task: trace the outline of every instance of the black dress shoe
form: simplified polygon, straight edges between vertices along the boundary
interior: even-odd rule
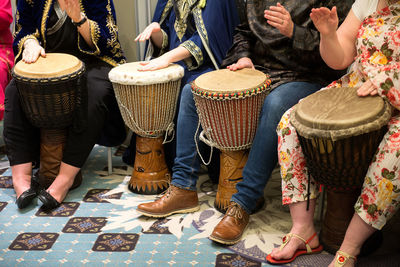
[[[31,179],[31,183],[30,188],[25,191],[16,199],[16,203],[19,209],[22,209],[28,206],[37,195],[38,193],[39,185],[37,181],[33,176]]]
[[[44,189],[40,189],[38,196],[39,200],[43,203],[43,207],[47,210],[51,210],[56,208],[62,204],[59,202]]]
[[[19,209],[22,209],[28,206],[37,195],[37,194],[36,190],[31,187],[25,191],[16,199],[16,203]]]

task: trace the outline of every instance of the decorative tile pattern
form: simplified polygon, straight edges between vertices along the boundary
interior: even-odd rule
[[[74,217],[76,218],[71,218],[67,223],[63,229],[62,232],[67,233],[97,233],[101,231],[101,228],[105,226],[106,222],[107,222],[105,217]]]
[[[137,234],[118,234],[108,233],[106,234],[101,234],[97,239],[92,249],[93,251],[110,252],[125,252],[134,250],[137,243],[139,239],[139,235]]]
[[[122,195],[122,192],[120,193],[113,194],[109,195],[105,195],[106,193],[110,191],[110,189],[92,189],[90,190],[89,190],[83,199],[84,202],[101,203],[108,203],[110,202],[106,200],[109,199],[120,199]]]
[[[8,203],[6,202],[0,202],[0,212],[6,207]]]
[[[227,267],[236,266],[245,267],[252,266],[261,267],[261,263],[241,256],[237,254],[225,253],[220,253],[222,254],[218,254],[216,258],[216,262],[215,266],[218,267]]]
[[[12,177],[10,176],[3,176],[1,177],[0,178],[0,188],[13,188],[12,179]]]
[[[266,193],[267,204],[263,211],[251,216],[251,221],[241,241],[234,246],[220,246],[212,242],[208,238],[217,222],[221,219],[221,214],[213,208],[215,197],[216,185],[206,180],[206,174],[199,177],[198,188],[201,210],[190,214],[177,214],[162,220],[139,215],[135,210],[140,203],[152,201],[156,196],[150,196],[134,194],[128,190],[129,179],[132,172],[132,167],[122,166],[121,158],[113,158],[113,173],[110,175],[103,169],[107,161],[106,148],[96,145],[83,169],[84,181],[80,187],[68,193],[67,200],[79,204],[76,211],[72,212],[75,204],[60,208],[56,213],[60,215],[38,213],[41,203],[36,198],[28,208],[20,210],[15,207],[15,194],[12,188],[10,167],[2,174],[4,164],[0,161],[0,178],[3,177],[3,184],[8,180],[8,187],[0,188],[0,204],[8,203],[0,213],[0,266],[119,266],[265,266],[269,266],[265,261],[265,257],[275,245],[280,246],[282,236],[290,230],[291,222],[288,209],[281,205],[280,177],[278,168],[267,184]],[[399,266],[400,232],[400,211],[384,227],[385,234],[384,243],[378,254],[360,258],[358,266],[369,267]],[[323,253],[316,255],[310,255],[299,257],[293,262],[284,266],[299,267],[313,267],[326,266],[333,260],[333,255]],[[113,194],[123,193],[120,199],[108,199],[112,204],[81,201],[89,191],[95,188],[110,188]],[[24,238],[16,237],[25,233]]]
[[[60,234],[54,233],[24,233],[17,236],[17,237],[12,243],[9,247],[10,250],[46,250],[50,249],[55,242],[59,235]]]
[[[63,202],[59,207],[53,210],[49,211],[41,207],[36,213],[35,215],[39,217],[69,217],[73,215],[79,207],[81,205],[77,202]]]
[[[154,222],[154,224],[147,230],[142,232],[145,234],[171,234],[171,233],[166,226],[161,226],[170,220],[167,219],[160,219]]]

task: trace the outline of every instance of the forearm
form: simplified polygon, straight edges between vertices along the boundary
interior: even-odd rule
[[[79,33],[83,38],[89,47],[93,48],[95,47],[91,37],[90,28],[90,21],[88,18],[83,24],[77,27]],[[83,19],[83,15],[81,15],[81,17],[79,21]]]
[[[191,54],[186,48],[179,46],[178,47],[162,55],[161,57],[163,57],[170,63],[172,63],[180,61],[185,59],[191,57]]]
[[[321,34],[320,45],[320,52],[321,56],[327,65],[333,69],[339,70],[347,67],[344,61],[345,57],[345,53],[336,33],[335,31],[335,33],[328,36],[322,35]]]

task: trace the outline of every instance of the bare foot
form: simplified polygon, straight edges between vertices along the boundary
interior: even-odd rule
[[[16,193],[17,198],[25,191],[29,189],[31,184],[31,176],[29,175],[20,175],[16,176],[13,176],[12,180],[13,182],[13,186]]]
[[[57,201],[61,203],[65,198],[68,192],[74,181],[74,176],[73,178],[65,176],[60,176],[59,174],[47,190]]]
[[[281,251],[280,248],[274,248],[270,255],[274,260],[288,259],[292,258],[295,253],[298,249],[306,249],[306,245],[303,241],[298,238],[294,236],[289,240],[289,241],[286,246],[284,246]],[[292,228],[290,232],[298,235],[304,239],[306,240],[312,236],[315,232],[314,226],[303,229],[298,229]],[[319,246],[319,240],[318,236],[315,236],[312,240],[308,241],[311,248],[315,248]]]

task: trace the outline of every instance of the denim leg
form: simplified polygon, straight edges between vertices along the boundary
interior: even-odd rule
[[[199,121],[190,85],[186,84],[182,90],[177,123],[176,148],[176,156],[173,167],[172,184],[178,187],[195,191],[198,178],[198,172],[200,168],[200,162],[197,156],[197,150],[194,138]]]
[[[255,207],[258,199],[263,196],[264,188],[273,170],[277,164],[278,159],[277,152],[277,139],[276,128],[284,112],[293,106],[301,99],[319,90],[322,86],[316,83],[302,82],[290,82],[279,86],[272,91],[265,99],[259,120],[259,124],[253,142],[245,168],[243,170],[243,180],[236,185],[238,192],[232,196],[232,201],[237,203],[249,213],[251,213]]]

